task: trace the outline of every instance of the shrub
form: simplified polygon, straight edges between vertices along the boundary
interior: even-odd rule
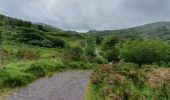
[[[88,37],[86,41],[85,51],[85,55],[88,56],[95,57],[96,56],[95,51],[95,43],[93,38],[92,37]]]
[[[65,46],[65,41],[59,38],[53,37],[52,38],[51,36],[47,38],[51,41],[52,45],[52,47],[57,47],[64,48]]]
[[[44,40],[40,42],[35,40],[34,41],[30,41],[30,43],[34,45],[38,44],[40,46],[49,48],[53,47],[53,45],[52,41],[48,40]]]
[[[114,49],[115,45],[120,41],[120,38],[117,36],[112,36],[110,37],[106,40],[104,42],[102,48],[104,51],[109,50],[110,50]]]
[[[83,51],[81,47],[79,46],[74,46],[70,48],[71,55],[73,59],[78,60],[80,59],[83,53]]]
[[[100,57],[96,56],[98,57],[93,58],[93,61],[98,64],[105,64],[109,62],[105,59],[101,57]]]
[[[107,51],[104,53],[104,57],[110,62],[115,61],[113,62],[118,62],[120,60],[120,56],[119,51],[118,49],[115,49]]]
[[[135,40],[137,41],[132,41],[125,43],[121,49],[121,54],[123,59],[128,62],[132,62],[137,63],[140,67],[143,64],[150,64],[155,62],[166,61],[167,57],[169,50],[168,52],[169,45],[159,40],[149,40],[139,41]]]
[[[4,80],[0,79],[0,90],[3,86],[3,81]]]
[[[41,77],[46,76],[47,72],[46,71],[41,64],[35,63],[31,65],[30,66],[26,71],[27,72],[28,72],[32,74],[37,77]]]
[[[66,65],[71,69],[88,69],[92,68],[93,65],[89,63],[82,62],[76,61],[78,62],[70,62]]]
[[[101,36],[97,35],[96,38],[96,44],[101,44],[103,40],[103,38]]]

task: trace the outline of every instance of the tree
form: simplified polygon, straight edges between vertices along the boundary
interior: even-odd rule
[[[104,43],[102,48],[104,51],[114,49],[115,45],[120,41],[120,38],[118,36],[112,35],[114,36],[109,37]]]
[[[120,60],[120,56],[119,58],[120,54],[119,56],[119,50],[115,48],[115,49],[108,51],[105,53],[104,57],[110,62],[114,61],[117,62]]]
[[[96,44],[101,44],[103,40],[103,38],[101,36],[97,35],[96,38]]]
[[[121,49],[121,55],[123,59],[127,62],[131,62],[136,63],[140,66],[144,64],[149,64],[157,62],[155,63],[157,63],[161,61],[166,61],[167,59],[167,57],[169,50],[168,51],[169,46],[168,44],[163,42],[159,40],[146,40],[142,41],[137,40],[133,41],[130,41],[122,45],[124,46]]]
[[[105,41],[104,42],[102,47],[103,53],[104,58],[105,58],[110,62],[114,61],[117,62],[119,61],[119,50],[116,48],[115,47],[118,42],[119,44],[120,38],[117,36],[114,35],[110,37]]]
[[[86,42],[85,51],[85,55],[93,57],[96,56],[95,51],[95,43],[93,38],[89,36],[88,38],[87,36]]]

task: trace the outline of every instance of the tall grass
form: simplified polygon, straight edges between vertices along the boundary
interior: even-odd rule
[[[80,61],[67,62],[62,60],[63,59],[41,59],[39,60],[26,62],[26,61],[15,63],[9,63],[6,67],[5,69],[0,69],[0,89],[8,87],[11,88],[16,87],[23,86],[41,77],[43,77],[47,75],[52,72],[58,72],[71,69],[89,69],[93,67],[94,65],[93,64]]]

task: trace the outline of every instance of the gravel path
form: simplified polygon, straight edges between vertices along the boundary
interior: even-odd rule
[[[9,98],[9,100],[83,100],[84,96],[84,91],[85,93],[86,86],[88,82],[91,71],[87,70],[89,71],[69,71],[56,74],[50,78],[44,78],[37,81],[27,86],[22,89],[21,89],[17,92],[12,94]]]

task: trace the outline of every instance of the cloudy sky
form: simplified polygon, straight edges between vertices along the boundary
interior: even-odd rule
[[[87,31],[93,29],[99,30],[108,29],[119,29],[124,28],[131,27],[148,23],[162,21],[170,21],[170,0],[0,0],[0,13],[3,14],[13,17],[19,18],[35,22],[42,22],[57,27],[68,30],[85,31]]]

